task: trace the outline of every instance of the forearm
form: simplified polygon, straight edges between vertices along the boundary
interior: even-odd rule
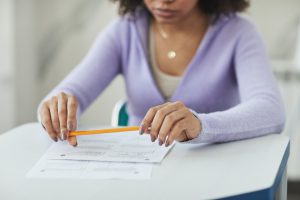
[[[192,143],[207,143],[224,142],[245,139],[264,135],[274,133],[280,133],[283,129],[285,120],[284,111],[282,105],[280,101],[270,101],[266,99],[256,99],[251,101],[240,104],[228,110],[224,111],[217,112],[205,114],[201,113],[195,114],[201,122],[202,129],[199,137],[188,142]]]

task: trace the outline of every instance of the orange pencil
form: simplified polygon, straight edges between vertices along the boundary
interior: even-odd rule
[[[104,134],[118,132],[135,131],[139,130],[139,126],[130,126],[126,127],[112,128],[105,129],[93,130],[76,131],[73,131],[69,133],[69,136],[74,136],[85,135],[100,134]]]

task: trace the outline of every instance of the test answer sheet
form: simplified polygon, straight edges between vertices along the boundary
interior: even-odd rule
[[[66,160],[77,160],[98,161],[121,162],[153,163],[160,163],[174,144],[168,147],[160,146],[156,143],[151,142],[149,135],[145,134],[140,136],[137,131],[128,132],[116,133],[101,135],[94,135],[94,137],[80,136],[77,147],[73,147],[64,143],[59,142],[52,145],[47,152],[47,159]]]
[[[147,179],[151,178],[153,163],[157,163],[161,162],[173,145],[169,147],[160,146],[156,143],[152,143],[150,140],[149,135],[140,135],[136,132],[116,133],[102,135],[96,135],[82,136],[78,137],[78,146],[74,148],[65,142],[59,142],[52,144],[43,156],[30,171],[26,175],[27,178],[56,178],[89,179]]]

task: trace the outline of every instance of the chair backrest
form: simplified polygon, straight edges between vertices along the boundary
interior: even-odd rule
[[[129,119],[126,109],[127,104],[126,100],[119,100],[116,104],[113,109],[111,123],[112,126],[127,126],[128,124],[128,117]]]

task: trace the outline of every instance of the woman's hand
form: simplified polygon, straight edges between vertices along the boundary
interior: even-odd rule
[[[72,146],[76,146],[77,142],[76,137],[68,137],[69,132],[75,130],[77,126],[77,121],[76,116],[78,103],[76,97],[62,92],[55,96],[50,99],[42,103],[39,113],[40,115],[42,124],[45,129],[53,140],[57,142],[58,139],[63,140],[67,140]]]
[[[170,103],[170,102],[150,108],[143,120],[141,126],[141,133],[149,133],[151,137],[153,143],[157,138],[159,141],[159,145],[165,144],[166,147],[173,143],[174,140],[180,141],[184,141],[193,139],[199,136],[201,129],[201,125],[199,119],[195,117],[193,113],[181,102],[177,101],[178,102]]]

